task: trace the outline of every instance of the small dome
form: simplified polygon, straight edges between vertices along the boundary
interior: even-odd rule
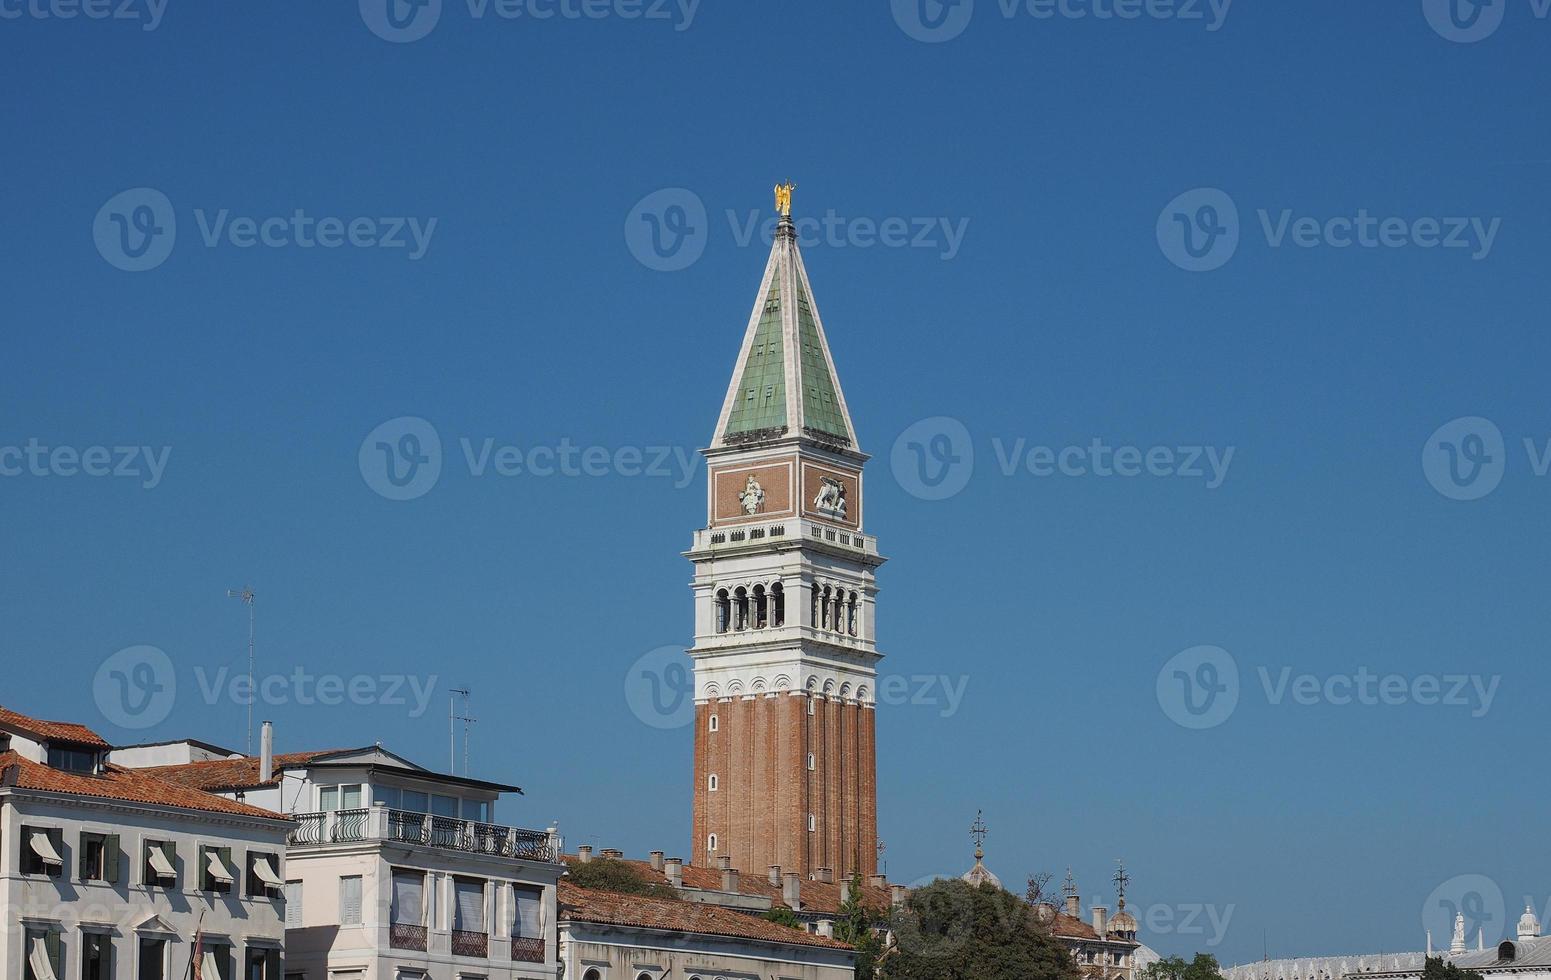
[[[962,876],[962,880],[974,886],[978,886],[984,883],[988,883],[998,888],[1002,887],[1000,879],[993,873],[985,867],[981,858],[977,857],[974,867]]]
[[[1541,925],[1538,919],[1534,914],[1531,907],[1527,905],[1523,914],[1518,921],[1517,932],[1517,937],[1521,940],[1539,937]]]
[[[1110,931],[1134,933],[1137,931],[1137,921],[1131,913],[1122,909],[1113,916],[1109,923]]]

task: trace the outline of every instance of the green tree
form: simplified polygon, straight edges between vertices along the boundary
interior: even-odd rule
[[[774,905],[772,909],[764,914],[763,918],[768,921],[791,928],[806,929],[805,923],[791,908],[785,905]]]
[[[1188,964],[1183,958],[1176,956],[1167,957],[1149,965],[1140,972],[1138,980],[1223,980],[1218,962],[1213,954],[1197,953]]]
[[[913,891],[904,908],[895,913],[892,923],[897,945],[882,956],[880,975],[885,980],[1080,980],[1080,973],[1068,953],[1039,922],[1036,910],[1019,897],[986,883],[976,886],[957,880],[941,880]]]
[[[1452,963],[1446,963],[1442,957],[1427,957],[1424,966],[1421,976],[1421,980],[1483,980],[1482,974],[1476,971],[1463,969]]]
[[[650,881],[632,865],[620,860],[605,858],[570,865],[568,869],[568,881],[580,887],[618,893],[670,899],[678,898],[677,891],[668,883]]]
[[[867,908],[861,900],[863,893],[863,878],[858,872],[852,878],[848,897],[841,907],[834,925],[835,939],[853,946],[857,952],[855,975],[860,980],[872,980],[876,973],[878,958],[882,951],[882,940],[874,928],[884,923],[884,917]]]

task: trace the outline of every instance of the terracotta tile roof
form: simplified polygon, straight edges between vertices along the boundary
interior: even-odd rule
[[[110,744],[86,726],[72,723],[47,721],[33,718],[0,706],[0,726],[12,728],[44,740],[59,741],[108,749]]]
[[[203,811],[280,820],[290,819],[280,814],[176,784],[154,777],[144,770],[129,769],[109,764],[100,776],[65,772],[26,759],[13,750],[0,754],[0,787],[11,787],[160,805]]]
[[[802,913],[838,914],[841,906],[840,885],[804,879],[801,884]],[[770,884],[767,871],[758,875],[739,873],[739,894],[769,898],[776,904],[785,904],[783,887]],[[722,873],[717,869],[685,865],[682,870],[683,883],[687,887],[710,891],[721,891]],[[888,910],[892,901],[890,888],[863,884],[861,900],[865,906],[878,910]],[[634,868],[649,881],[667,881],[666,875],[653,869],[649,862],[616,858]],[[579,859],[573,855],[565,855],[562,860],[569,864]]]
[[[304,765],[312,760],[341,750],[331,750],[275,754],[274,759],[274,773],[268,782],[259,780],[260,758],[250,756],[228,759],[210,760],[181,764],[146,768],[143,771],[157,778],[183,786],[209,792],[241,791],[279,785],[283,768]]]
[[[1052,934],[1059,938],[1096,940],[1100,937],[1093,927],[1080,919],[1068,915],[1064,912],[1058,912],[1052,928]]]
[[[762,918],[713,905],[614,893],[583,888],[562,880],[557,888],[561,917],[577,921],[737,938],[773,943],[803,945],[848,950],[852,948],[841,942],[770,922]]]

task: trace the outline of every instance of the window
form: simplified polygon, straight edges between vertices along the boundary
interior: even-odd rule
[[[79,878],[82,882],[95,881],[115,883],[119,880],[118,876],[120,860],[120,838],[116,835],[82,832],[80,840]]]
[[[715,852],[718,848],[718,838],[716,834],[710,834],[708,838],[708,851]]]
[[[176,857],[175,845],[170,841],[148,840],[144,841],[144,852],[142,858],[142,882],[149,887],[159,886],[177,888]]]
[[[50,745],[47,752],[46,763],[49,767],[59,770],[80,773],[94,774],[98,771],[97,752],[54,747]]]
[[[374,803],[380,803],[391,809],[401,809],[402,791],[398,788],[372,785],[371,791]]]
[[[729,593],[726,589],[720,589],[715,596],[715,632],[724,633],[728,632],[731,613],[731,605]]]
[[[807,756],[807,769],[810,771],[816,771],[816,758],[814,754],[810,753]]]
[[[808,816],[808,832],[816,832],[816,819],[815,815],[810,813]]]
[[[342,785],[321,787],[319,791],[319,810],[326,811],[358,809],[363,807],[363,788],[361,784],[340,784]]]
[[[713,792],[718,790],[718,777],[715,773],[708,776],[708,790]]]
[[[715,732],[719,731],[719,717],[714,714],[709,717],[708,727],[710,732]]]
[[[470,932],[485,932],[484,915],[484,904],[485,882],[479,879],[454,878],[454,893],[455,897],[453,930],[457,931]]]
[[[511,934],[513,938],[543,938],[542,922],[543,918],[543,893],[541,889],[529,888],[513,885],[513,917]]]
[[[778,627],[784,625],[785,613],[785,602],[783,586],[779,582],[772,584],[770,594],[772,603],[771,620],[772,625]]]
[[[235,881],[235,874],[233,869],[231,848],[202,845],[200,849],[200,890],[224,894],[229,894]]]
[[[280,970],[281,954],[278,948],[259,948],[249,947],[246,951],[246,960],[247,964],[245,980],[282,980]]]
[[[25,945],[24,980],[61,980],[65,977],[63,949],[60,932],[53,930],[28,928],[25,932]]]
[[[284,923],[287,928],[300,928],[303,923],[302,881],[287,881],[284,886],[285,919]]]
[[[278,873],[279,863],[276,855],[262,852],[248,851],[247,858],[246,893],[248,897],[262,898],[273,897],[283,888],[284,884]]]
[[[362,876],[341,876],[339,880],[339,895],[340,899],[339,920],[341,925],[362,925]]]
[[[488,822],[489,818],[487,809],[488,805],[486,801],[471,800],[465,799],[462,803],[462,819],[478,822]]]
[[[63,851],[62,829],[56,828],[30,827],[24,826],[20,835],[22,851],[21,870],[23,874],[42,875],[58,878],[62,875],[63,860],[61,856]]]
[[[136,980],[166,980],[166,939],[142,937],[139,941],[139,969]]]
[[[83,932],[81,947],[81,980],[110,980],[114,976],[112,957],[113,948],[110,935],[98,932]]]
[[[599,970],[595,968],[586,971],[582,980],[602,980],[602,976]]]
[[[424,896],[425,876],[423,872],[395,870],[392,875],[392,891],[390,911],[391,923],[418,926],[424,922]]]
[[[428,795],[423,792],[404,790],[402,794],[402,806],[404,810],[421,813],[429,813]]]
[[[431,813],[436,816],[455,818],[459,817],[459,802],[457,798],[438,795],[432,795],[431,800]]]

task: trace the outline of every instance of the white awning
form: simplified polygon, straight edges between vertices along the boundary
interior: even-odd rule
[[[30,837],[30,845],[35,854],[46,863],[62,867],[62,859],[55,849],[46,833],[39,831],[33,831]]]
[[[284,884],[275,871],[272,864],[272,858],[265,856],[255,858],[253,867],[254,873],[265,885],[275,888],[282,888]]]
[[[219,968],[214,950],[206,949],[203,955],[200,972],[201,980],[220,980]]]
[[[45,940],[41,937],[34,937],[29,954],[28,961],[37,980],[58,980],[53,970]]]
[[[161,848],[157,846],[152,846],[149,851],[149,862],[152,869],[159,878],[170,879],[176,879],[176,871]]]
[[[234,876],[221,860],[220,856],[217,852],[211,851],[207,853],[207,870],[214,879],[227,883],[234,882]]]

